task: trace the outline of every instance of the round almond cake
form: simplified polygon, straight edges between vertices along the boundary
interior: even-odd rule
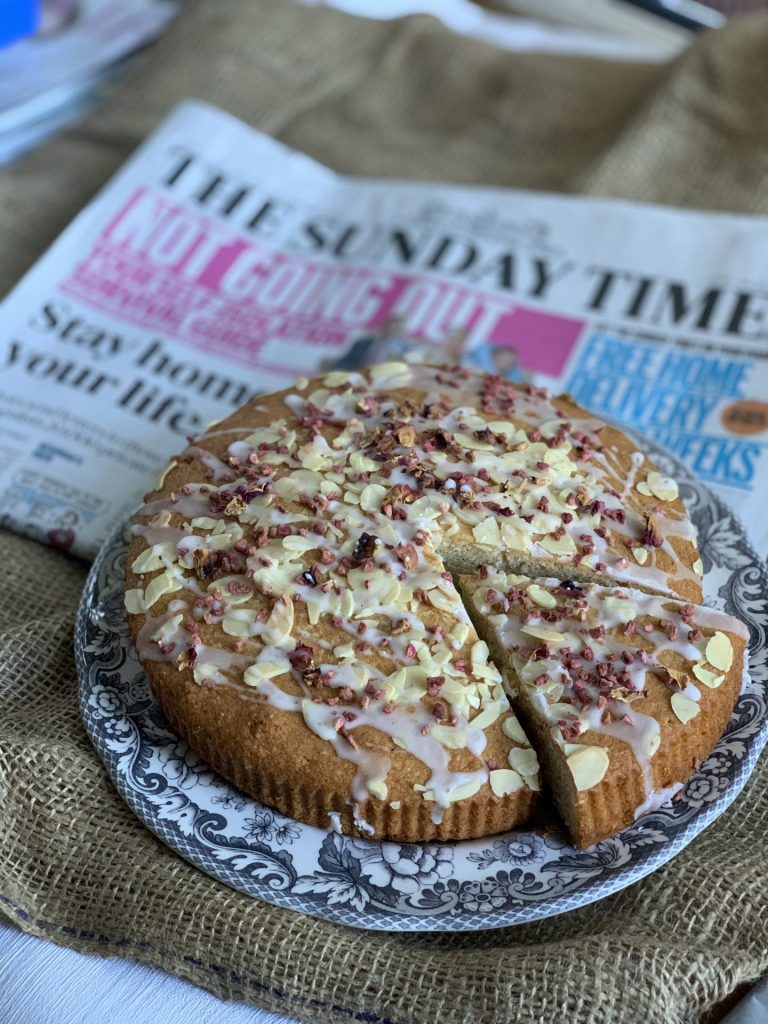
[[[701,606],[701,567],[693,530],[673,480],[659,473],[620,431],[594,418],[570,399],[469,370],[387,363],[361,373],[336,372],[254,399],[175,456],[138,516],[126,566],[126,606],[139,659],[170,725],[212,766],[245,792],[297,820],[354,834],[404,841],[479,837],[507,830],[528,820],[543,784],[549,787],[576,843],[585,846],[623,827],[679,789],[719,738],[740,689],[747,633],[741,623]]]

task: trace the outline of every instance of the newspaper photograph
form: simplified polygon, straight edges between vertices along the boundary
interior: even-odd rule
[[[426,361],[478,368],[508,379],[567,392],[591,411],[635,428],[668,448],[738,511],[761,558],[768,554],[768,519],[761,512],[768,493],[768,291],[761,282],[768,236],[764,219],[682,211],[622,202],[498,189],[343,177],[210,106],[190,101],[178,106],[3,301],[0,349],[0,523],[83,557],[92,557],[111,529],[134,510],[173,452],[253,396],[332,368],[351,371],[386,360]]]

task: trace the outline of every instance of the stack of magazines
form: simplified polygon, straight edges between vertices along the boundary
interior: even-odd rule
[[[38,143],[55,131],[71,123],[92,105],[106,82],[116,75],[128,57],[159,34],[176,12],[176,0],[81,0],[70,5],[68,21],[50,26],[43,20],[40,33],[0,49],[0,163],[7,162]]]

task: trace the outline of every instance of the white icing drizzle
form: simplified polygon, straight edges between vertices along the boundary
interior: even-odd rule
[[[741,621],[717,609],[704,605],[696,607],[696,623],[701,628],[716,631],[726,631],[738,634],[745,642],[750,642],[750,634],[746,625]]]
[[[210,510],[210,496],[212,488],[204,484],[189,484],[187,493],[178,492],[171,496],[155,499],[145,503],[141,510],[141,516],[152,515],[160,512],[177,513],[188,518],[202,516],[217,518]]]
[[[182,529],[178,529],[167,526],[157,526],[155,527],[141,523],[135,523],[131,529],[131,533],[135,536],[139,536],[146,540],[150,546],[159,546],[170,542],[173,543],[179,542],[188,536],[187,532]]]
[[[210,479],[216,481],[226,477],[232,477],[233,473],[232,468],[211,452],[196,445],[189,445],[182,454],[194,457],[203,463],[206,467],[209,473]]]
[[[433,819],[438,824],[454,792],[461,786],[480,785],[487,780],[488,774],[486,767],[470,772],[454,772],[449,769],[450,752],[430,734],[424,735],[422,730],[434,727],[435,721],[428,708],[420,703],[401,704],[385,712],[383,702],[370,702],[366,708],[355,707],[353,720],[345,722],[343,734],[335,727],[344,706],[313,702],[310,689],[301,684],[306,696],[302,699],[288,695],[268,679],[257,683],[256,690],[274,707],[284,710],[302,711],[305,721],[312,732],[332,743],[339,756],[354,763],[358,770],[352,786],[352,795],[359,804],[368,799],[371,784],[385,782],[389,766],[389,757],[369,751],[349,741],[358,727],[369,726],[390,737],[403,749],[418,752],[418,757],[432,772],[424,789],[425,799],[434,802]],[[484,731],[472,727],[463,717],[459,717],[455,728],[462,733],[462,744],[478,758],[487,746]],[[336,688],[347,687],[358,682],[347,666],[322,664],[321,672],[337,671],[330,685]]]
[[[684,783],[678,782],[666,787],[649,790],[646,798],[634,811],[634,820],[636,821],[643,816],[657,810],[664,804],[673,799],[676,794],[682,790]]]
[[[359,803],[353,801],[353,820],[356,828],[362,833],[369,836],[373,836],[375,833],[375,829],[364,819]],[[367,800],[367,792],[365,798]]]
[[[136,651],[141,661],[147,660],[176,663],[180,652],[185,648],[190,635],[181,625],[182,618],[176,602],[172,602],[173,608],[169,605],[168,613],[156,618],[147,618],[139,631],[136,642]],[[155,637],[162,632],[163,637],[162,644],[168,648],[161,651],[161,645]],[[182,602],[185,611],[187,604]]]
[[[301,711],[302,707],[302,699],[283,690],[270,680],[266,679],[260,681],[256,686],[257,692],[274,708],[281,710],[296,712]]]
[[[326,813],[330,823],[329,827],[335,832],[341,836],[343,833],[340,812],[330,811]]]
[[[157,617],[147,617],[137,636],[136,647],[140,660],[177,663],[180,656],[191,649],[192,634],[181,624],[189,608],[187,602],[177,600],[170,603],[165,614]],[[241,669],[250,663],[252,659],[246,655],[198,643],[195,647],[194,667],[206,669],[199,681],[211,685],[215,684],[235,687],[241,695],[248,695],[236,681],[228,679],[223,673],[235,669]]]

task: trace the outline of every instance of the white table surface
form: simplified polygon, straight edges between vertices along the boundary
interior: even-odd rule
[[[5,1024],[297,1024],[294,1019],[274,1014],[239,1003],[225,1002],[197,987],[154,969],[132,961],[82,954],[25,934],[14,926],[0,923],[0,1023]]]

